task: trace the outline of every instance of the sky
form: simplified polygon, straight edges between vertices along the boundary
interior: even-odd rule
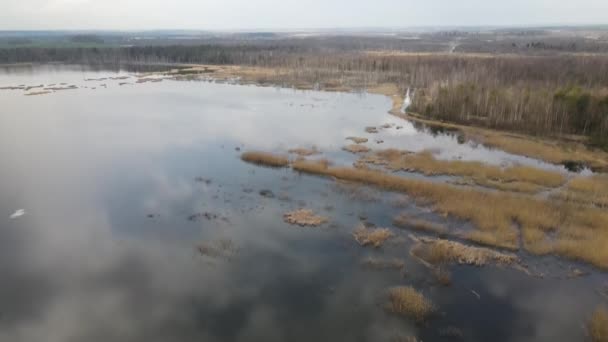
[[[92,29],[115,30],[182,29],[215,30],[259,29],[351,28],[433,26],[523,26],[608,24],[608,0],[578,0],[574,1],[554,0],[328,0],[0,0],[0,30]]]

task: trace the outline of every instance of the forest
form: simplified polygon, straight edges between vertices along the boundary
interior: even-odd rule
[[[215,44],[112,47],[17,47],[0,49],[0,64],[39,62],[53,62],[120,65],[125,64],[152,65],[200,64],[239,65],[284,69],[292,82],[305,81],[320,84],[338,84],[357,89],[380,83],[396,83],[403,92],[410,87],[414,92],[412,112],[434,119],[515,131],[536,135],[560,136],[573,134],[588,137],[591,145],[608,149],[608,54],[549,53],[545,54],[459,53],[440,52],[437,41],[453,37],[446,35],[431,41],[415,42],[411,49],[421,53],[412,53],[407,49],[393,50],[384,48],[393,44],[391,39],[356,39],[345,37],[335,37],[316,45],[309,40],[232,40]],[[280,83],[280,79],[270,80]]]

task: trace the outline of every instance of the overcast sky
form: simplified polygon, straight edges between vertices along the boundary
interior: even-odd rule
[[[608,24],[608,0],[577,0],[573,1],[555,0],[0,0],[0,30],[43,29],[125,29],[129,30],[152,29],[270,29],[367,27],[445,26],[583,24]]]

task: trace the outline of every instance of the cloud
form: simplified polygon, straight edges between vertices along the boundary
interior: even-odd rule
[[[170,28],[196,29],[278,28],[411,26],[444,25],[491,25],[580,24],[606,23],[604,13],[608,12],[608,2],[601,0],[582,0],[575,2],[559,2],[547,0],[521,0],[505,1],[465,0],[461,1],[431,0],[423,2],[410,0],[347,1],[343,0],[324,1],[320,0],[299,1],[291,0],[276,1],[266,0],[249,1],[245,0],[108,0],[102,1],[80,0],[4,0],[0,14],[0,29],[147,29]]]

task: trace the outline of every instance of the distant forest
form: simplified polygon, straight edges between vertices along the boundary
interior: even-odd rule
[[[403,91],[408,88],[416,90],[411,110],[430,118],[524,132],[540,135],[576,134],[588,136],[592,144],[608,149],[608,54],[550,54],[540,55],[518,54],[463,54],[435,53],[411,54],[403,51],[390,53],[373,51],[388,43],[380,38],[373,44],[367,38],[361,49],[353,39],[334,40],[332,44],[313,44],[306,40],[292,44],[269,41],[225,44],[74,48],[55,48],[33,47],[0,49],[0,63],[51,62],[100,64],[134,63],[139,64],[197,64],[242,65],[288,69],[291,82],[337,83],[356,88],[386,82],[397,83]],[[417,46],[431,46],[430,50],[442,50],[420,41]]]

